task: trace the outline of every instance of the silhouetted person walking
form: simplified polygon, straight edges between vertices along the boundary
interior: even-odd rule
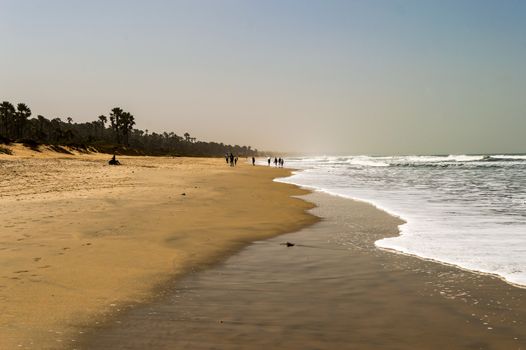
[[[255,157],[252,157],[252,165],[255,166]]]
[[[268,157],[268,166],[272,165],[271,164],[271,159],[272,158]]]
[[[274,159],[274,164],[277,168],[277,165],[278,161],[276,157]]]

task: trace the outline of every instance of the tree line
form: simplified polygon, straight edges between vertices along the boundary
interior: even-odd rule
[[[59,118],[49,119],[41,115],[31,118],[32,113],[30,108],[24,103],[20,103],[15,106],[7,101],[0,103],[0,143],[20,142],[34,147],[40,144],[59,146],[69,146],[81,149],[91,148],[101,152],[127,154],[186,156],[221,156],[231,153],[240,156],[256,156],[258,151],[249,146],[227,145],[222,143],[198,141],[187,132],[180,136],[173,132],[156,133],[134,128],[135,124],[135,116],[119,107],[115,107],[107,115],[100,115],[92,122],[75,123],[68,117],[65,122]]]

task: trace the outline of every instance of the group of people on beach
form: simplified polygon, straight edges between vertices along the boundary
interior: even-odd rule
[[[236,166],[238,161],[238,157],[233,155],[233,153],[231,153],[225,155],[225,160],[227,164],[228,165],[232,167]],[[271,165],[273,161],[275,167],[283,167],[284,165],[284,159],[280,157],[280,158],[275,157],[272,161],[272,157],[268,157],[267,161],[269,166]],[[256,164],[256,159],[253,155],[251,158],[252,164],[254,167]]]
[[[275,167],[283,167],[284,165],[284,159],[280,157],[281,158],[277,158],[275,157],[273,162]],[[268,157],[268,166],[270,166],[272,161],[272,158],[270,157]]]
[[[225,155],[226,163],[233,167],[237,165],[238,157],[233,155],[233,153],[232,153]]]

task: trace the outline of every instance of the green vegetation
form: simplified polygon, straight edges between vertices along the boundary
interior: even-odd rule
[[[36,118],[30,119],[32,113],[29,107],[23,103],[19,103],[16,107],[9,102],[5,101],[0,104],[0,143],[20,142],[34,150],[38,150],[38,144],[52,145],[57,149],[64,149],[59,146],[69,146],[80,150],[93,149],[103,152],[123,154],[151,155],[192,156],[222,156],[230,152],[239,156],[248,156],[257,155],[257,150],[253,150],[250,146],[226,145],[222,143],[198,141],[187,132],[182,137],[172,132],[161,134],[135,129],[135,119],[132,114],[118,107],[113,108],[107,117],[101,114],[95,121],[82,123],[73,123],[72,118],[67,118],[65,122],[58,118],[49,119],[39,114]]]

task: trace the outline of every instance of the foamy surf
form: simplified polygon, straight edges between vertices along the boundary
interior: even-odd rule
[[[377,246],[475,271],[497,275],[513,284],[526,286],[526,155],[448,155],[444,156],[412,156],[370,157],[366,156],[293,158],[287,160],[286,165],[292,168],[301,169],[290,177],[277,180],[283,182],[290,183],[335,195],[368,202],[389,213],[403,219],[406,223],[400,226],[400,236],[376,241]]]

